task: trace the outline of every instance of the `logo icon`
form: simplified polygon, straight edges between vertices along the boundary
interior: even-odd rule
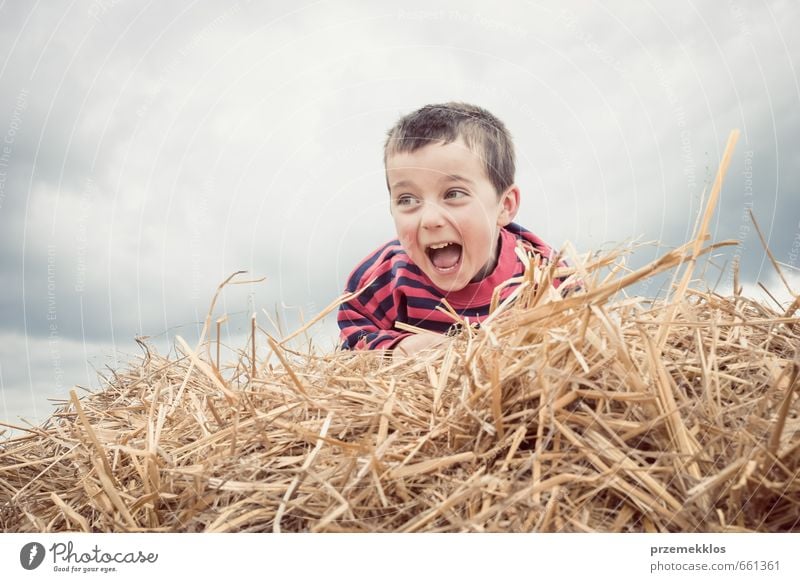
[[[37,542],[32,542],[24,545],[20,552],[20,562],[23,568],[27,570],[33,570],[40,566],[45,557],[45,549],[43,545]]]

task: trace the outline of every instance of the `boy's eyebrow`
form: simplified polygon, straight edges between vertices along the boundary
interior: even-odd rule
[[[412,184],[410,181],[406,180],[401,180],[392,184],[391,188],[397,188],[404,187],[408,186]]]
[[[466,183],[470,184],[474,184],[474,182],[468,178],[461,176],[457,174],[447,174],[443,175],[440,181],[457,181]],[[392,189],[405,187],[414,185],[412,181],[406,180],[401,180],[390,185]]]
[[[474,182],[468,178],[461,176],[457,174],[449,174],[451,175],[446,175],[442,177],[442,181],[450,180],[451,181],[458,181],[467,183],[474,184]]]

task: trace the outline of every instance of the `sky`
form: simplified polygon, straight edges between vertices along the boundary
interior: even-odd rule
[[[382,165],[382,146],[387,129],[401,116],[429,103],[464,101],[484,106],[504,121],[514,138],[522,203],[516,220],[557,248],[568,242],[585,253],[628,241],[659,241],[635,254],[631,264],[643,264],[689,239],[731,130],[742,131],[711,229],[714,240],[737,239],[741,245],[715,258],[706,273],[710,283],[729,290],[735,258],[747,293],[769,301],[757,285],[762,282],[783,304],[792,298],[770,264],[748,215],[753,212],[793,291],[800,290],[800,38],[800,5],[794,1],[556,2],[430,2],[306,1],[157,3],[126,0],[40,2],[0,1],[0,423],[42,422],[75,386],[97,390],[106,375],[142,353],[133,338],[144,336],[163,354],[171,350],[176,335],[195,341],[218,284],[239,269],[261,282],[228,287],[222,294],[213,317],[230,316],[223,329],[226,345],[244,347],[251,312],[269,333],[293,330],[337,298],[351,269],[374,248],[394,237]],[[320,351],[336,345],[336,321],[330,316],[310,332]]]

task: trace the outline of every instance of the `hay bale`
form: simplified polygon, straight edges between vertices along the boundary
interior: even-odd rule
[[[800,405],[798,300],[784,313],[737,294],[727,298],[689,286],[694,266],[701,255],[727,243],[702,246],[721,179],[719,175],[695,240],[637,271],[627,272],[622,252],[573,259],[573,269],[542,268],[532,259],[511,303],[498,304],[479,330],[468,325],[440,351],[399,363],[374,352],[297,353],[269,336],[267,341],[280,366],[255,357],[258,332],[235,363],[221,369],[208,341],[194,350],[179,340],[180,356],[170,360],[147,350],[142,360],[109,378],[105,390],[79,399],[76,394],[42,426],[0,444],[0,525],[4,531],[334,531],[389,532],[440,531],[704,531],[800,531]],[[674,268],[684,269],[668,298],[657,301],[625,296],[624,289],[640,280]],[[549,283],[556,276],[582,282],[582,289],[564,298]]]
[[[609,278],[602,268],[622,265],[620,253],[578,262],[585,289],[565,299],[551,290],[548,279],[565,273],[531,266],[514,305],[499,305],[490,321],[479,329],[468,326],[442,350],[407,362],[393,362],[375,352],[297,353],[269,339],[281,366],[252,361],[250,348],[229,369],[217,370],[213,360],[179,342],[182,356],[167,360],[149,350],[139,363],[114,374],[103,391],[68,401],[44,426],[0,445],[0,524],[5,531],[791,531],[800,530],[800,406],[797,357],[799,320],[741,296],[725,297],[695,290],[666,302],[607,295],[643,277],[674,266],[685,259],[686,246],[636,272]]]

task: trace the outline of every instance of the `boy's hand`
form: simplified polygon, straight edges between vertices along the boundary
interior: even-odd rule
[[[445,342],[448,337],[441,335],[424,333],[426,334],[417,334],[409,336],[400,341],[394,348],[393,353],[393,361],[397,361],[408,358],[424,350],[435,348]]]

